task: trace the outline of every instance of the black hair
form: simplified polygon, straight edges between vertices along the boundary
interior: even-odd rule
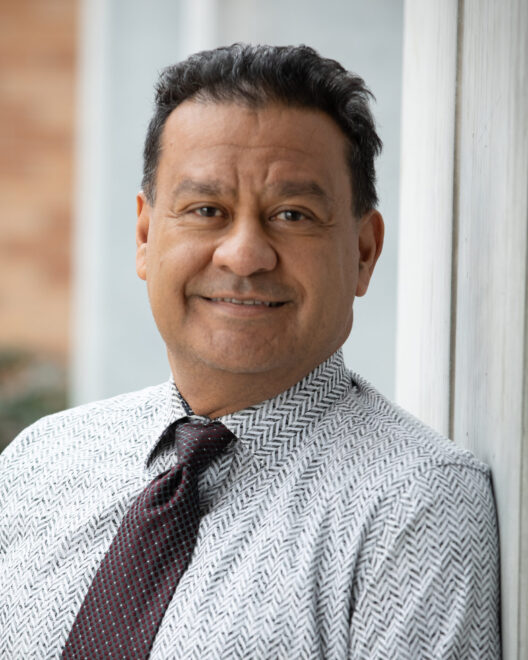
[[[193,98],[200,101],[223,102],[236,102],[252,107],[260,107],[276,102],[289,106],[316,109],[326,112],[340,127],[348,141],[347,159],[352,181],[353,211],[359,217],[378,204],[374,161],[381,151],[382,143],[375,129],[375,124],[369,105],[372,94],[360,77],[347,71],[335,60],[323,58],[313,49],[307,46],[287,46],[249,45],[236,43],[230,46],[199,52],[182,61],[163,70],[156,85],[155,112],[149,124],[144,149],[143,190],[149,202],[154,203],[156,174],[163,128],[170,113],[185,100]]]

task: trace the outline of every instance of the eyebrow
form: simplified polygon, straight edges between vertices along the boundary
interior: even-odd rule
[[[310,196],[315,197],[321,201],[327,206],[332,206],[334,200],[318,183],[312,180],[300,181],[284,180],[270,185],[269,187],[280,196],[288,197],[303,196]]]
[[[222,194],[229,193],[234,196],[235,192],[234,189],[228,188],[219,180],[202,181],[186,178],[179,182],[177,186],[173,189],[172,194],[173,199],[182,194],[193,194],[204,195],[210,197],[216,197]]]
[[[299,181],[289,180],[282,180],[275,183],[269,184],[264,189],[269,189],[275,194],[282,197],[311,196],[316,198],[322,202],[326,207],[332,207],[334,200],[318,183],[312,180]],[[227,194],[233,197],[237,196],[236,190],[226,186],[222,181],[218,180],[203,181],[187,178],[179,182],[172,192],[173,199],[183,194],[197,194],[212,198]]]

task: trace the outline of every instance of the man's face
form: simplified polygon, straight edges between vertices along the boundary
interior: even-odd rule
[[[346,141],[339,127],[324,112],[273,105],[253,110],[238,104],[186,101],[173,111],[165,125],[157,175],[155,203],[151,207],[140,192],[138,198],[137,275],[146,280],[153,314],[168,349],[172,370],[204,369],[214,376],[223,373],[264,375],[273,382],[295,382],[332,354],[344,342],[352,327],[354,295],[364,295],[381,246],[383,231],[382,219],[374,210],[361,219],[354,218],[350,177],[345,158]]]

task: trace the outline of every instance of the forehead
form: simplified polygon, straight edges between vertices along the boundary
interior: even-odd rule
[[[332,118],[321,111],[274,104],[253,108],[234,103],[200,102],[188,99],[169,115],[162,134],[158,173],[162,178],[183,176],[222,177],[260,176],[268,180],[285,174],[314,179],[318,184],[335,190],[344,185],[350,189],[350,179],[346,161],[347,141],[342,131]]]

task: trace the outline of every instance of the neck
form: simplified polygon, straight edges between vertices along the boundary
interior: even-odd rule
[[[274,397],[293,386],[318,365],[314,365],[302,370],[280,372],[281,370],[272,373],[268,371],[261,373],[237,373],[211,368],[206,365],[195,363],[191,365],[183,364],[169,353],[169,360],[174,380],[180,392],[195,414],[208,417],[212,419],[247,408],[263,401]]]

